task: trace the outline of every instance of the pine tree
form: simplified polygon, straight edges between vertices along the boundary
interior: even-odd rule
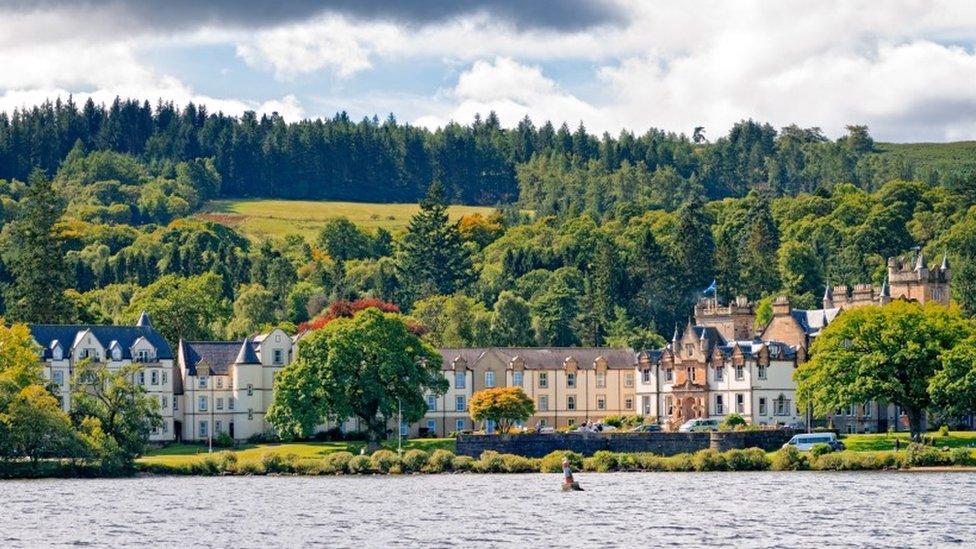
[[[714,242],[710,225],[701,197],[696,195],[678,211],[675,239],[675,263],[682,293],[691,295],[694,291],[702,291],[713,279]]]
[[[12,224],[5,260],[14,278],[14,283],[9,287],[6,299],[8,319],[21,322],[58,323],[69,321],[71,316],[70,306],[63,293],[69,287],[62,240],[55,227],[64,211],[64,204],[43,172],[36,169],[30,176],[26,194],[21,204],[19,216]]]
[[[771,214],[768,196],[758,196],[748,214],[749,222],[742,246],[743,251],[741,259],[741,286],[746,296],[752,299],[758,299],[764,294],[778,289],[779,281],[777,263],[773,260],[777,255],[779,244],[779,233]]]
[[[412,301],[437,294],[449,295],[464,288],[474,279],[469,252],[464,248],[457,223],[450,223],[442,186],[435,182],[429,189],[426,197],[420,203],[421,211],[412,217],[400,246],[398,261],[398,273],[407,293],[407,300]]]

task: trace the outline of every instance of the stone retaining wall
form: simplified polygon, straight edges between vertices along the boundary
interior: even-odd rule
[[[630,433],[626,432],[525,434],[495,435],[461,435],[457,437],[457,454],[478,457],[486,450],[532,457],[542,457],[555,450],[570,450],[587,456],[601,450],[616,452],[647,452],[665,456],[693,452],[703,449],[710,448],[720,451],[736,448],[758,447],[767,450],[774,450],[780,447],[793,436],[794,432],[789,430],[765,431],[673,433]]]

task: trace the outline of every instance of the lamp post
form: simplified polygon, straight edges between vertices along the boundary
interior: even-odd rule
[[[398,406],[398,424],[397,428],[398,438],[398,454],[402,454],[402,409],[401,398],[397,396]]]

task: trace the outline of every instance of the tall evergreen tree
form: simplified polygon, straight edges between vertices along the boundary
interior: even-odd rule
[[[420,203],[421,210],[411,218],[408,229],[401,242],[398,259],[398,271],[409,302],[436,294],[450,295],[464,288],[473,280],[472,264],[468,251],[464,248],[457,223],[450,223],[442,186],[435,182],[430,187],[426,196]]]
[[[64,258],[63,239],[58,233],[55,226],[64,211],[64,204],[43,172],[36,169],[30,176],[26,195],[22,201],[19,215],[12,225],[7,247],[5,260],[14,278],[6,297],[8,319],[23,322],[56,323],[68,321],[72,318],[69,303],[64,296],[64,292],[69,286]]]
[[[681,293],[686,299],[690,299],[696,291],[704,289],[713,279],[714,271],[713,263],[715,248],[709,219],[704,210],[702,198],[696,195],[679,210],[674,238],[674,252],[676,272],[679,277],[677,287],[681,289]]]
[[[771,214],[768,196],[759,195],[748,212],[749,222],[742,246],[740,284],[745,295],[754,300],[769,292],[779,288],[778,265],[775,260],[779,246],[779,233]]]

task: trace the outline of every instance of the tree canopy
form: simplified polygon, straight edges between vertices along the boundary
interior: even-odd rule
[[[480,390],[472,395],[469,405],[470,416],[475,423],[490,422],[497,428],[500,433],[507,433],[514,424],[525,421],[535,413],[534,401],[519,387],[499,387]]]

